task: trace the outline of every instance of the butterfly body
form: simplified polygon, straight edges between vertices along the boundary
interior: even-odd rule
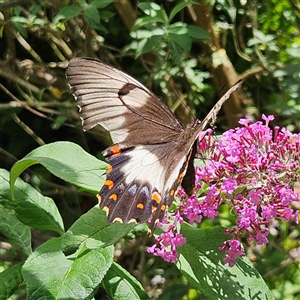
[[[197,137],[210,120],[214,120],[222,104],[241,83],[237,84],[222,97],[202,123],[198,120],[184,128],[171,111],[162,103],[160,99],[135,79],[123,72],[94,59],[84,58],[75,58],[70,61],[66,74],[70,84],[75,90],[75,94],[83,123],[84,130],[88,130],[99,124],[110,132],[114,144],[103,152],[109,166],[106,173],[106,179],[103,186],[98,195],[100,207],[106,211],[108,222],[118,221],[126,223],[131,222],[144,222],[152,216],[152,226],[156,220],[162,219],[168,206],[172,203],[176,190],[181,183],[187,194],[191,195],[194,185],[194,172],[193,161],[196,151],[196,143]]]

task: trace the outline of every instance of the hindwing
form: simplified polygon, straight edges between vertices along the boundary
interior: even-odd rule
[[[130,222],[143,222],[149,219],[153,214],[153,222],[162,219],[167,208],[172,202],[174,198],[175,192],[183,177],[185,172],[185,167],[188,162],[184,154],[175,166],[171,154],[173,146],[166,143],[164,144],[148,145],[142,145],[123,150],[116,144],[104,151],[104,155],[109,165],[106,175],[106,180],[99,194],[100,207],[106,211],[108,215],[108,221],[112,222],[117,220],[125,223]]]

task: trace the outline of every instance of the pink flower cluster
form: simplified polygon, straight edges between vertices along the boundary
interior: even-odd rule
[[[167,229],[158,237],[156,238],[156,242],[153,246],[148,248],[147,252],[156,256],[158,256],[162,257],[165,261],[170,262],[174,262],[178,259],[177,247],[181,247],[182,245],[186,243],[186,239],[182,234],[178,233],[175,225],[174,223],[169,225]],[[177,221],[178,222],[182,223],[183,219],[179,216],[180,220],[178,218]]]
[[[181,203],[174,222],[182,222],[182,215],[191,223],[200,223],[204,217],[212,219],[217,216],[220,204],[225,203],[237,217],[237,225],[225,232],[233,237],[224,243],[219,250],[227,253],[224,262],[231,266],[235,264],[237,258],[244,254],[244,250],[240,241],[241,237],[246,235],[249,242],[254,240],[259,244],[268,244],[268,224],[274,218],[279,218],[286,221],[293,221],[298,223],[298,212],[290,208],[291,201],[299,201],[299,197],[293,190],[293,183],[300,180],[300,134],[293,134],[284,128],[275,127],[273,131],[269,126],[269,122],[273,120],[273,116],[263,116],[264,124],[260,121],[251,125],[249,120],[244,119],[240,120],[241,127],[229,130],[223,134],[219,140],[212,140],[211,129],[199,142],[198,156],[206,154],[208,158],[205,167],[196,167],[196,186],[195,193],[186,200],[183,190],[179,189],[178,193],[181,199]],[[156,244],[150,248],[149,252],[162,257],[171,262],[177,259],[176,247],[183,245],[184,239],[177,231],[175,224],[168,227],[163,234],[156,238]],[[181,242],[176,244],[175,240],[179,238]],[[168,248],[168,255],[164,254]]]

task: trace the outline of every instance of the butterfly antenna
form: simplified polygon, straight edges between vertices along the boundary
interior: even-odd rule
[[[190,115],[192,116],[193,120],[196,120],[196,117],[195,116],[188,105],[186,103],[180,96],[176,89],[173,86],[171,87],[173,91],[177,97],[177,99],[180,101],[176,101],[176,102],[173,106],[171,110],[173,113],[178,108],[181,103],[188,112],[189,110]]]
[[[223,84],[222,88],[219,90],[218,95],[224,90],[225,86],[225,84]]]
[[[217,115],[225,101],[228,99],[229,99],[230,95],[241,86],[243,81],[241,80],[240,80],[232,86],[218,101],[210,111],[202,122],[203,127],[204,129],[209,122],[212,127],[212,124],[215,124],[217,117]]]

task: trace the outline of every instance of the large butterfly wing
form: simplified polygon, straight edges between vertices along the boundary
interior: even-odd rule
[[[142,222],[148,220],[155,211],[156,219],[161,219],[167,206],[173,201],[175,192],[181,180],[178,181],[181,166],[184,164],[184,156],[178,163],[175,170],[170,172],[172,148],[174,146],[168,143],[149,145],[137,146],[133,149],[126,150],[115,155],[118,146],[115,145],[105,151],[104,154],[110,166],[106,175],[106,180],[103,187],[99,193],[100,206],[106,210],[108,214],[108,221],[112,222],[116,220],[123,222]]]
[[[84,129],[87,130],[99,124],[109,131],[115,144],[103,153],[109,164],[106,181],[99,194],[100,206],[108,212],[108,221],[112,222],[116,220],[127,222],[133,221],[142,222],[146,220],[155,212],[156,218],[161,219],[167,206],[173,201],[175,191],[180,183],[178,177],[186,159],[188,148],[182,155],[181,151],[173,154],[181,135],[184,131],[182,126],[172,113],[156,96],[140,83],[130,76],[97,60],[85,58],[77,58],[70,61],[66,74],[70,85],[75,89],[75,94],[83,122]]]
[[[233,87],[221,98],[202,123],[198,119],[184,130],[182,126],[172,113],[156,96],[140,83],[130,76],[97,60],[85,58],[76,58],[71,61],[66,72],[70,85],[74,88],[83,121],[84,130],[87,130],[99,124],[109,131],[115,144],[106,150],[104,154],[109,164],[106,180],[98,196],[100,203],[100,207],[107,211],[109,223],[117,220],[123,222],[144,222],[152,216],[152,228],[155,221],[163,218],[165,210],[173,201],[176,189],[183,180],[183,185],[187,193],[191,195],[194,185],[193,159],[196,149],[195,141],[199,133],[211,119],[214,120],[222,104],[228,99],[230,95],[240,84]],[[186,172],[188,176],[184,180]]]
[[[80,114],[83,121],[83,126],[86,131],[99,124],[109,131],[113,141],[123,147],[132,147],[138,144],[153,144],[175,140],[180,132],[184,129],[169,109],[150,91],[135,79],[121,71],[105,64],[98,60],[87,58],[75,58],[70,61],[66,73],[69,83],[75,90],[75,95],[77,99],[77,104],[80,108]]]

